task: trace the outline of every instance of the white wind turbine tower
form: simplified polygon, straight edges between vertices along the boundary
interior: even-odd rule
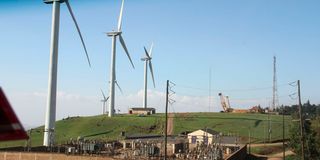
[[[103,98],[101,101],[103,105],[102,104],[103,110],[103,114],[107,113],[106,112],[106,102],[108,101],[109,97],[105,97],[105,95],[103,91],[101,89],[101,91]]]
[[[109,91],[110,91],[109,95],[110,99],[109,104],[109,112],[108,116],[111,117],[114,115],[115,101],[115,84],[117,84],[118,86],[116,79],[115,66],[116,68],[115,62],[116,64],[116,40],[118,36],[119,38],[120,44],[121,44],[124,50],[130,61],[133,68],[134,68],[134,66],[128,51],[126,45],[122,36],[122,32],[121,28],[122,22],[122,17],[124,2],[124,0],[122,0],[122,1],[119,18],[118,21],[118,26],[117,31],[108,32],[107,35],[112,38],[111,56],[110,79],[110,87]]]
[[[58,52],[59,30],[60,8],[60,3],[61,3],[65,2],[75,25],[81,40],[87,59],[90,67],[91,67],[90,61],[88,56],[86,47],[78,25],[75,18],[68,0],[44,0],[44,3],[53,5],[52,18],[51,42],[50,53],[49,73],[48,84],[48,90],[47,105],[45,122],[44,137],[43,145],[46,146],[52,146],[54,143],[55,117],[56,119],[56,103],[57,83],[57,74],[58,56]]]
[[[145,55],[147,55],[143,58],[140,59],[145,62],[144,71],[144,95],[143,104],[143,108],[147,108],[147,79],[148,67],[150,68],[150,72],[152,77],[153,82],[153,86],[155,87],[154,74],[153,75],[152,61],[151,63],[152,58],[153,42],[149,51],[149,54],[146,48],[144,46]]]

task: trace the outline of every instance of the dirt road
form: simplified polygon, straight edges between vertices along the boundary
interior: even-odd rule
[[[0,152],[0,160],[113,160],[113,158],[104,157],[86,156],[70,156],[63,154],[59,154],[41,153],[36,153],[28,152],[30,153],[20,152]]]
[[[173,134],[174,124],[174,115],[175,114],[172,113],[168,114],[168,120],[167,133],[168,135],[172,135]]]
[[[270,154],[266,155],[252,154],[259,157],[264,157],[268,159],[269,160],[282,160],[283,158],[283,152],[280,150],[278,150]],[[273,148],[277,148],[282,147],[283,143],[281,142],[277,143],[270,143],[262,144],[264,143],[260,144],[251,144],[251,146],[252,148],[257,147]],[[285,153],[286,156],[292,155],[295,154],[295,153],[289,150],[288,149]]]
[[[254,144],[250,144],[251,147],[261,147],[274,146],[281,146],[284,144],[281,142],[277,143],[267,143],[263,144],[265,143]]]
[[[268,157],[271,157],[267,159],[271,160],[277,160],[277,158],[278,158],[282,159],[283,155],[283,152],[279,152],[281,153],[277,153]],[[294,155],[295,153],[289,150],[290,151],[286,151],[285,153],[285,156]]]

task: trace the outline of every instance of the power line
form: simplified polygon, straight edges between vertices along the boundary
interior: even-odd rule
[[[272,97],[268,96],[270,97],[263,97],[247,98],[234,98],[234,95],[232,99],[237,100],[255,100],[270,99],[271,101]],[[185,92],[179,92],[175,93],[176,95],[185,96],[200,97],[208,97],[204,95],[200,96],[195,94],[191,94],[188,92],[189,93]],[[279,99],[284,98],[289,96],[286,94],[284,95],[278,96],[278,98],[281,98]],[[211,98],[215,99],[219,99],[215,96],[213,98],[211,95]]]
[[[297,81],[293,81],[295,82],[290,82],[289,85],[295,87],[299,86],[298,85]]]
[[[297,100],[298,96],[297,96],[297,92],[294,93],[289,95],[289,97],[293,100]],[[294,97],[295,95],[296,97]]]
[[[210,91],[223,92],[236,92],[251,91],[268,90],[273,89],[273,86],[269,87],[256,87],[252,88],[236,89],[226,89],[216,90],[212,90]],[[175,87],[180,88],[191,89],[196,90],[203,91],[207,92],[208,90],[208,89],[196,87],[186,85],[182,84],[179,84]],[[288,83],[283,84],[277,86],[280,87],[288,86]]]
[[[176,85],[176,84],[170,81],[169,82],[169,93],[168,91],[169,96],[168,94],[169,97],[168,101],[170,105],[174,105],[172,104],[176,102],[173,98],[173,95],[177,94],[176,93],[173,89]]]

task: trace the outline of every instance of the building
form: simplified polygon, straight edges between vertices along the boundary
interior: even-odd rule
[[[252,113],[263,113],[263,109],[259,106],[253,106],[250,110],[249,108],[249,112]]]
[[[247,113],[250,112],[246,109],[233,109],[232,113]]]
[[[204,144],[209,145],[215,142],[215,140],[219,137],[220,133],[220,132],[215,131],[211,129],[205,128],[207,129],[200,129],[190,133],[188,135],[189,148],[193,148],[200,144]]]
[[[156,113],[156,109],[154,108],[130,108],[129,110],[129,114],[133,114],[146,115],[151,115]]]

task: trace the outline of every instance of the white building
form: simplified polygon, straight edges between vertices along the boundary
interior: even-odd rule
[[[214,143],[214,142],[220,134],[220,133],[211,129],[201,129],[197,130],[188,134],[189,149],[194,147],[198,145],[196,144],[206,144],[208,145]]]
[[[156,109],[154,108],[130,108],[129,110],[129,114],[136,114],[147,115],[151,115],[156,113]]]

